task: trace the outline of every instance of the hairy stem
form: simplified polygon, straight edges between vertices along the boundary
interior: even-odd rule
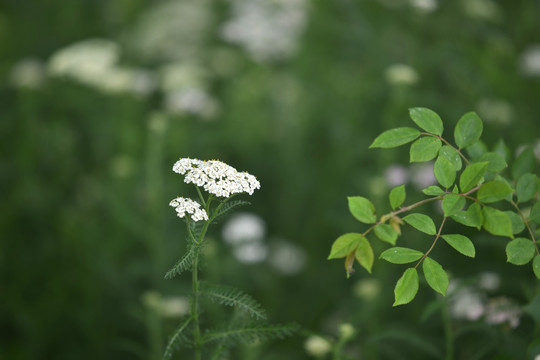
[[[194,323],[194,334],[195,356],[195,360],[201,360],[201,337],[199,321],[198,313],[199,315],[198,304],[199,291],[198,270],[198,266],[199,248],[195,248],[195,253],[192,266],[192,299],[190,312]]]

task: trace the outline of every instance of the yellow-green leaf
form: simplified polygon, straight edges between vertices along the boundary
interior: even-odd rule
[[[415,268],[408,268],[403,274],[397,282],[394,290],[395,300],[392,306],[396,306],[406,304],[412,301],[416,295],[418,291],[419,285],[419,281],[418,274]]]

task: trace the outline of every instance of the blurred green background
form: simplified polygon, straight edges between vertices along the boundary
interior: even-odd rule
[[[374,137],[391,127],[411,125],[407,108],[424,105],[438,112],[445,122],[445,136],[451,140],[453,126],[464,112],[476,111],[485,122],[484,139],[489,148],[502,138],[512,150],[522,145],[538,147],[540,110],[540,1],[440,0],[167,0],[50,1],[4,0],[0,3],[0,184],[3,194],[0,209],[0,359],[160,359],[165,342],[184,311],[190,276],[165,281],[162,276],[184,251],[185,227],[167,203],[176,196],[194,193],[171,168],[178,157],[215,158],[257,176],[263,187],[249,199],[252,205],[241,210],[257,220],[247,224],[258,229],[256,247],[238,249],[219,226],[212,230],[202,278],[235,286],[254,296],[267,310],[271,323],[297,322],[304,330],[294,337],[266,345],[244,346],[234,354],[233,359],[314,359],[313,351],[303,346],[308,333],[337,337],[339,324],[352,323],[357,334],[346,350],[354,359],[444,359],[444,326],[436,307],[442,301],[424,285],[412,304],[392,309],[393,287],[404,268],[376,260],[373,276],[360,269],[348,281],[341,261],[326,261],[331,244],[340,234],[364,229],[348,213],[346,196],[361,195],[373,199],[380,214],[389,210],[386,196],[391,186],[407,182],[408,203],[423,198],[418,190],[430,182],[429,167],[416,166],[407,171],[407,149],[367,150]],[[529,268],[506,265],[503,240],[456,227],[456,231],[467,231],[477,245],[477,259],[465,259],[441,247],[435,256],[470,293],[454,295],[452,315],[456,359],[531,359],[540,352],[538,287]],[[401,241],[417,249],[426,246],[428,239],[407,228]],[[501,302],[512,310],[490,321],[489,310]],[[377,254],[387,247],[374,239]],[[459,307],[460,296],[473,302]]]

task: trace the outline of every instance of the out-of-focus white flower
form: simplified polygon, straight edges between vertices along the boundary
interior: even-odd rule
[[[244,193],[253,194],[254,190],[260,189],[260,184],[256,177],[246,172],[239,172],[234,168],[220,161],[215,160],[203,161],[197,159],[183,158],[176,162],[173,167],[173,171],[185,176],[184,181],[187,183],[192,183],[199,187],[203,186],[204,190],[219,197],[228,197],[233,194]]]
[[[420,12],[425,14],[430,13],[436,10],[438,6],[438,4],[436,0],[410,0],[410,5],[414,8]]]
[[[209,74],[207,70],[193,62],[185,62],[178,62],[170,63],[162,67],[160,71],[161,76],[161,87],[165,94],[165,107],[167,111],[174,113],[184,113],[200,115],[206,118],[212,117],[216,112],[218,107],[217,102],[206,90]]]
[[[494,291],[498,289],[500,285],[500,278],[498,274],[493,272],[484,272],[480,274],[479,282],[478,284],[480,288],[486,291]]]
[[[540,360],[540,354],[539,354],[535,356],[534,360]]]
[[[120,55],[120,48],[118,44],[106,39],[88,39],[73,44],[58,51],[49,58],[48,69],[51,76],[69,78],[102,91],[112,93],[130,93],[143,96],[152,92],[156,86],[156,76],[151,72],[146,70],[117,65]]]
[[[427,163],[414,164],[411,168],[412,178],[412,182],[415,187],[420,190],[437,183],[437,181],[434,175],[433,168],[433,162],[425,162]]]
[[[501,14],[500,8],[498,6],[494,1],[490,0],[463,0],[462,2],[464,13],[472,18],[492,21],[496,21],[500,18]]]
[[[221,35],[225,40],[243,47],[254,60],[261,62],[280,60],[291,56],[296,49],[299,38],[305,26],[306,18],[306,5],[305,0],[231,0],[232,16],[222,27]]]
[[[401,165],[397,164],[393,164],[386,168],[384,174],[385,180],[388,186],[393,187],[407,183],[409,176],[407,168]]]
[[[45,67],[41,60],[28,58],[19,61],[15,64],[11,70],[10,77],[10,83],[15,86],[18,87],[30,88],[34,89],[38,88],[42,85],[45,80]]]
[[[232,247],[233,254],[240,262],[247,263],[256,263],[266,260],[268,253],[268,249],[266,245],[263,241],[265,236],[265,222],[258,216],[251,213],[238,213],[231,217],[225,224],[222,231],[223,240]]]
[[[354,286],[353,291],[356,296],[362,299],[367,300],[372,300],[376,298],[380,292],[381,285],[376,279],[372,278],[365,278],[358,281]]]
[[[183,296],[176,296],[172,297],[165,297],[161,299],[159,306],[159,310],[160,314],[164,317],[170,318],[179,317],[183,316],[189,313],[190,306],[187,298]]]
[[[503,324],[507,323],[511,328],[515,328],[519,325],[520,321],[521,310],[518,305],[509,299],[505,297],[495,297],[497,298],[490,299],[486,306],[485,317],[486,322],[490,324]]]
[[[262,262],[266,259],[268,253],[268,249],[266,245],[261,241],[254,241],[256,242],[243,243],[233,248],[233,254],[237,260],[243,263],[250,264]]]
[[[212,24],[212,2],[207,0],[192,1],[188,0],[169,0],[167,1],[153,2],[153,6],[144,11],[128,37],[129,44],[136,52],[147,59],[157,61],[172,61],[197,57],[203,48]]]
[[[237,213],[228,220],[223,227],[222,234],[224,241],[229,244],[234,246],[246,242],[254,242],[263,241],[265,234],[265,223],[260,217],[252,213]]]
[[[307,353],[312,356],[316,357],[321,358],[327,355],[331,351],[332,347],[331,343],[326,339],[320,336],[309,336],[304,343],[304,347]]]
[[[355,328],[349,323],[344,323],[339,325],[339,335],[341,339],[347,340],[353,337],[356,332]]]
[[[165,95],[165,110],[174,114],[190,114],[202,116],[202,117],[207,119],[212,118],[216,114],[219,107],[217,101],[204,90],[194,88],[192,89],[180,90],[168,92]]]
[[[531,45],[522,53],[520,61],[520,68],[523,75],[532,77],[536,77],[540,76],[540,43]]]
[[[398,63],[389,66],[385,71],[385,77],[388,83],[392,85],[415,85],[419,80],[418,74],[415,69],[408,65]]]
[[[469,286],[456,291],[452,296],[449,303],[451,316],[457,319],[464,319],[472,321],[477,320],[485,313],[485,308],[483,300],[479,292]]]
[[[54,53],[49,60],[48,69],[51,75],[72,77],[85,83],[93,83],[96,77],[100,78],[107,74],[110,68],[116,64],[120,55],[120,49],[117,43],[110,40],[102,39],[88,39],[77,42]]]
[[[164,317],[180,317],[185,315],[189,313],[189,300],[185,297],[179,296],[163,297],[159,292],[155,291],[146,291],[142,296],[142,303],[147,307],[153,311]]]
[[[208,220],[208,216],[205,210],[200,208],[200,204],[197,202],[191,199],[179,197],[172,200],[169,205],[175,208],[178,217],[183,218],[186,213],[191,214],[191,218],[195,221]]]
[[[298,273],[304,268],[306,261],[306,253],[302,248],[290,242],[283,240],[274,240],[270,245],[270,251],[268,261],[271,266],[282,274],[285,275],[293,275]]]
[[[514,117],[514,111],[512,105],[505,100],[484,98],[479,101],[477,108],[479,114],[481,118],[487,122],[490,122],[502,125],[507,125],[511,123]]]

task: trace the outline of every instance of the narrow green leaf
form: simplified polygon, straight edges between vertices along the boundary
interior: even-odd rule
[[[457,151],[451,146],[447,145],[443,145],[439,151],[439,155],[445,158],[453,165],[454,169],[454,170],[458,171],[461,170],[462,166],[462,161],[461,157]]]
[[[441,294],[445,296],[448,286],[449,282],[447,274],[439,263],[432,259],[427,256],[422,263],[424,275],[428,283],[432,289]]]
[[[382,223],[377,225],[374,229],[375,234],[380,240],[384,241],[393,245],[395,245],[396,241],[398,237],[398,233],[393,229],[391,225]]]
[[[368,148],[391,148],[399,146],[410,142],[414,140],[421,135],[418,129],[407,127],[401,127],[388,130],[379,135]]]
[[[243,311],[253,317],[260,319],[266,319],[266,313],[260,304],[255,301],[252,297],[233,287],[222,285],[211,284],[203,281],[200,284],[200,294],[207,297],[214,302],[227,306],[234,307]]]
[[[540,202],[536,202],[531,209],[529,217],[531,221],[535,222],[536,224],[540,224]]]
[[[491,203],[503,200],[510,194],[514,191],[507,183],[500,181],[496,180],[492,180],[482,185],[478,191],[477,196],[478,200],[484,203]]]
[[[445,193],[445,191],[440,188],[440,187],[432,185],[433,186],[428,186],[428,187],[422,190],[422,192],[426,195],[431,196],[435,196],[444,195]]]
[[[442,144],[440,139],[434,137],[428,136],[424,136],[413,142],[410,148],[410,162],[423,162],[428,161],[434,159],[437,155]]]
[[[370,273],[373,265],[374,257],[373,251],[371,246],[368,240],[364,236],[360,241],[356,250],[355,257],[359,264],[363,267]]]
[[[295,324],[290,324],[288,325],[270,325],[254,326],[235,328],[229,328],[219,331],[209,331],[205,333],[201,340],[202,344],[218,341],[225,341],[230,346],[242,343],[244,344],[249,343],[255,343],[267,340],[276,339],[282,339],[287,336],[291,335],[298,330],[298,326]]]
[[[347,233],[342,235],[335,240],[332,246],[330,254],[328,258],[329,259],[341,258],[347,256],[347,254],[355,248],[363,237],[360,233]]]
[[[429,235],[436,235],[436,230],[435,225],[432,219],[428,216],[423,214],[418,213],[414,213],[408,215],[403,218],[404,221],[418,230],[423,232]]]
[[[403,264],[413,262],[419,260],[423,255],[423,253],[419,251],[413,249],[401,247],[393,247],[388,249],[381,253],[380,258],[381,258],[391,263],[396,264]]]
[[[427,132],[433,134],[438,135],[442,135],[443,129],[443,123],[441,119],[438,114],[431,110],[427,108],[418,107],[409,109],[409,113],[412,120],[421,128]]]
[[[396,209],[398,207],[402,205],[405,200],[406,196],[405,185],[400,185],[395,187],[390,191],[389,198],[390,204],[392,208],[392,209]]]
[[[488,163],[486,162],[479,162],[468,165],[462,173],[460,177],[460,188],[462,192],[466,192],[470,190],[478,184],[482,179],[486,171]]]
[[[536,158],[534,152],[532,148],[527,148],[519,154],[512,164],[511,171],[512,176],[514,180],[518,179],[523,175],[527,173],[533,173],[536,165]]]
[[[532,260],[535,255],[535,249],[534,245],[530,239],[524,238],[517,238],[507,243],[506,249],[507,261],[515,265],[522,265],[526,264]]]
[[[534,258],[533,263],[533,271],[535,275],[539,280],[540,278],[540,255],[536,255]]]
[[[454,135],[455,141],[458,147],[461,149],[470,145],[474,143],[479,140],[483,129],[483,125],[481,120],[476,113],[470,112],[463,115],[458,122],[455,128]]]
[[[165,275],[165,279],[171,279],[178,275],[187,270],[191,270],[191,268],[195,252],[194,253],[195,248],[194,246],[190,246],[182,257]]]
[[[512,230],[512,224],[510,219],[507,214],[502,211],[493,208],[486,205],[482,210],[483,220],[483,226],[485,230],[494,235],[505,236],[512,238],[513,237]]]
[[[480,205],[477,203],[472,203],[466,211],[461,211],[451,216],[453,220],[461,224],[472,227],[477,227],[475,228],[480,229],[483,223],[483,217]]]
[[[521,233],[525,228],[525,225],[521,217],[516,213],[512,211],[504,211],[504,213],[508,216],[511,221],[512,227],[512,231],[513,235]]]
[[[179,347],[179,344],[182,340],[183,332],[188,326],[191,320],[191,316],[181,323],[170,338],[165,350],[162,360],[169,360],[172,356],[176,348]]]
[[[459,252],[466,256],[474,258],[475,256],[475,248],[471,240],[464,235],[456,234],[449,234],[445,235],[442,235],[442,238],[452,247]]]
[[[482,162],[488,162],[487,171],[496,172],[498,172],[504,170],[507,166],[507,164],[504,158],[499,154],[495,152],[488,152],[479,157],[479,161]]]
[[[530,173],[526,173],[519,177],[517,182],[516,189],[517,197],[519,202],[525,202],[533,198],[536,194],[540,188],[540,181],[536,175]]]
[[[376,222],[375,208],[371,201],[366,198],[359,196],[352,197],[348,197],[348,204],[350,212],[356,219],[363,223],[371,224]]]
[[[448,217],[453,215],[460,211],[465,206],[466,202],[465,198],[462,196],[455,194],[447,194],[443,199],[442,204],[444,215]]]
[[[456,177],[456,171],[453,164],[444,157],[442,156],[438,156],[435,162],[434,167],[434,173],[435,177],[440,184],[445,188],[450,188],[454,182]]]
[[[415,268],[408,268],[403,274],[401,278],[398,280],[394,290],[395,300],[393,306],[396,306],[406,304],[412,301],[416,295],[418,291],[419,285],[419,281],[418,274]]]

